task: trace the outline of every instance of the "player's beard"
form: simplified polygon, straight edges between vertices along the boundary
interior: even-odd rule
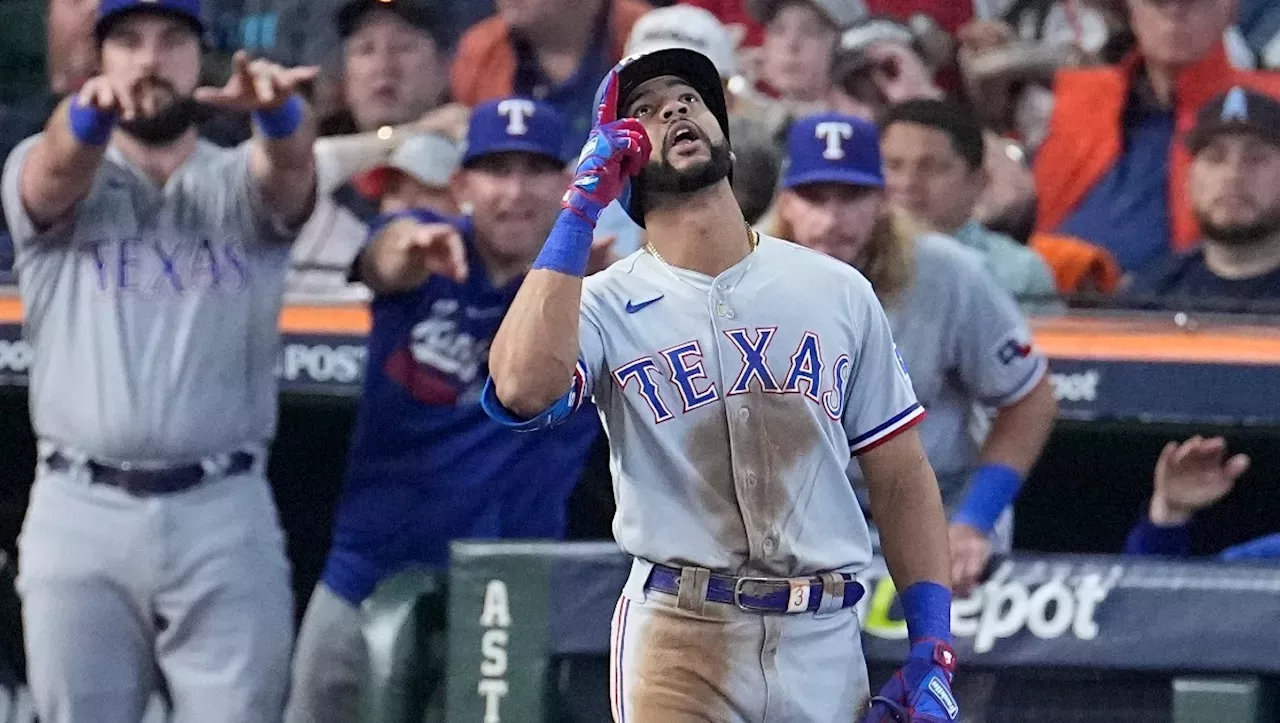
[[[129,121],[122,121],[118,124],[121,130],[147,146],[160,147],[166,146],[176,141],[199,121],[204,113],[203,107],[189,96],[178,94],[172,85],[163,79],[152,76],[144,82],[161,90],[168,100],[155,113],[138,116]]]
[[[1197,212],[1197,218],[1204,237],[1227,246],[1238,248],[1254,245],[1265,241],[1280,233],[1280,203],[1261,212],[1258,217],[1249,223],[1217,224],[1201,212]]]
[[[727,177],[732,169],[732,156],[728,144],[722,141],[718,144],[710,144],[710,158],[706,161],[681,170],[674,169],[664,157],[661,163],[647,165],[636,178],[646,194],[687,194],[696,192],[715,184]]]

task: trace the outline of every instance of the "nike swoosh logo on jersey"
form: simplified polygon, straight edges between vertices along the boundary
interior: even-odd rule
[[[637,303],[633,301],[628,301],[625,308],[628,314],[632,314],[636,313],[662,299],[666,295],[660,295],[660,296],[641,302]]]

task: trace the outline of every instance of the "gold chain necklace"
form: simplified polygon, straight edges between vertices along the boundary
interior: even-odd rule
[[[759,234],[748,224],[746,227],[749,246],[749,253],[754,252],[759,244]],[[656,249],[650,241],[646,241],[645,249],[665,266],[669,267],[671,266]]]

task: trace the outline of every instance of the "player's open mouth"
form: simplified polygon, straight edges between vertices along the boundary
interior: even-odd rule
[[[703,139],[699,128],[693,123],[689,121],[680,121],[673,125],[668,132],[668,140],[667,145],[670,152],[682,155],[688,155],[694,153],[701,147],[700,143]]]

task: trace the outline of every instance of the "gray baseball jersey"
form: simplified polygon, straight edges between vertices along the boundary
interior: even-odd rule
[[[39,438],[79,450],[97,459],[136,462],[181,463],[267,441],[275,434],[278,387],[273,372],[279,344],[278,320],[289,253],[287,233],[268,221],[248,172],[248,145],[227,151],[202,141],[162,188],[111,147],[88,196],[76,206],[70,221],[37,233],[18,196],[20,172],[36,139],[31,137],[16,148],[5,164],[2,201],[16,247],[16,268],[25,309],[25,332],[35,349],[30,385],[32,423]]]
[[[885,307],[896,343],[910,373],[915,391],[929,416],[919,425],[920,437],[940,483],[944,504],[950,512],[962,501],[971,474],[978,464],[982,437],[973,431],[982,424],[983,409],[1006,406],[1023,398],[1039,383],[1048,368],[1045,357],[1033,348],[1030,330],[1014,299],[989,270],[981,254],[944,235],[926,234],[915,239],[913,280],[897,299],[890,299]],[[856,480],[860,473],[854,465],[849,471]]]
[[[641,250],[584,281],[576,397],[593,396],[610,439],[617,506],[614,533],[623,550],[649,561],[671,565],[694,565],[725,573],[794,576],[825,570],[857,571],[871,561],[870,537],[846,469],[852,457],[910,427],[924,415],[894,347],[888,321],[868,282],[857,271],[827,256],[763,235],[756,250],[717,278],[670,267]]]

